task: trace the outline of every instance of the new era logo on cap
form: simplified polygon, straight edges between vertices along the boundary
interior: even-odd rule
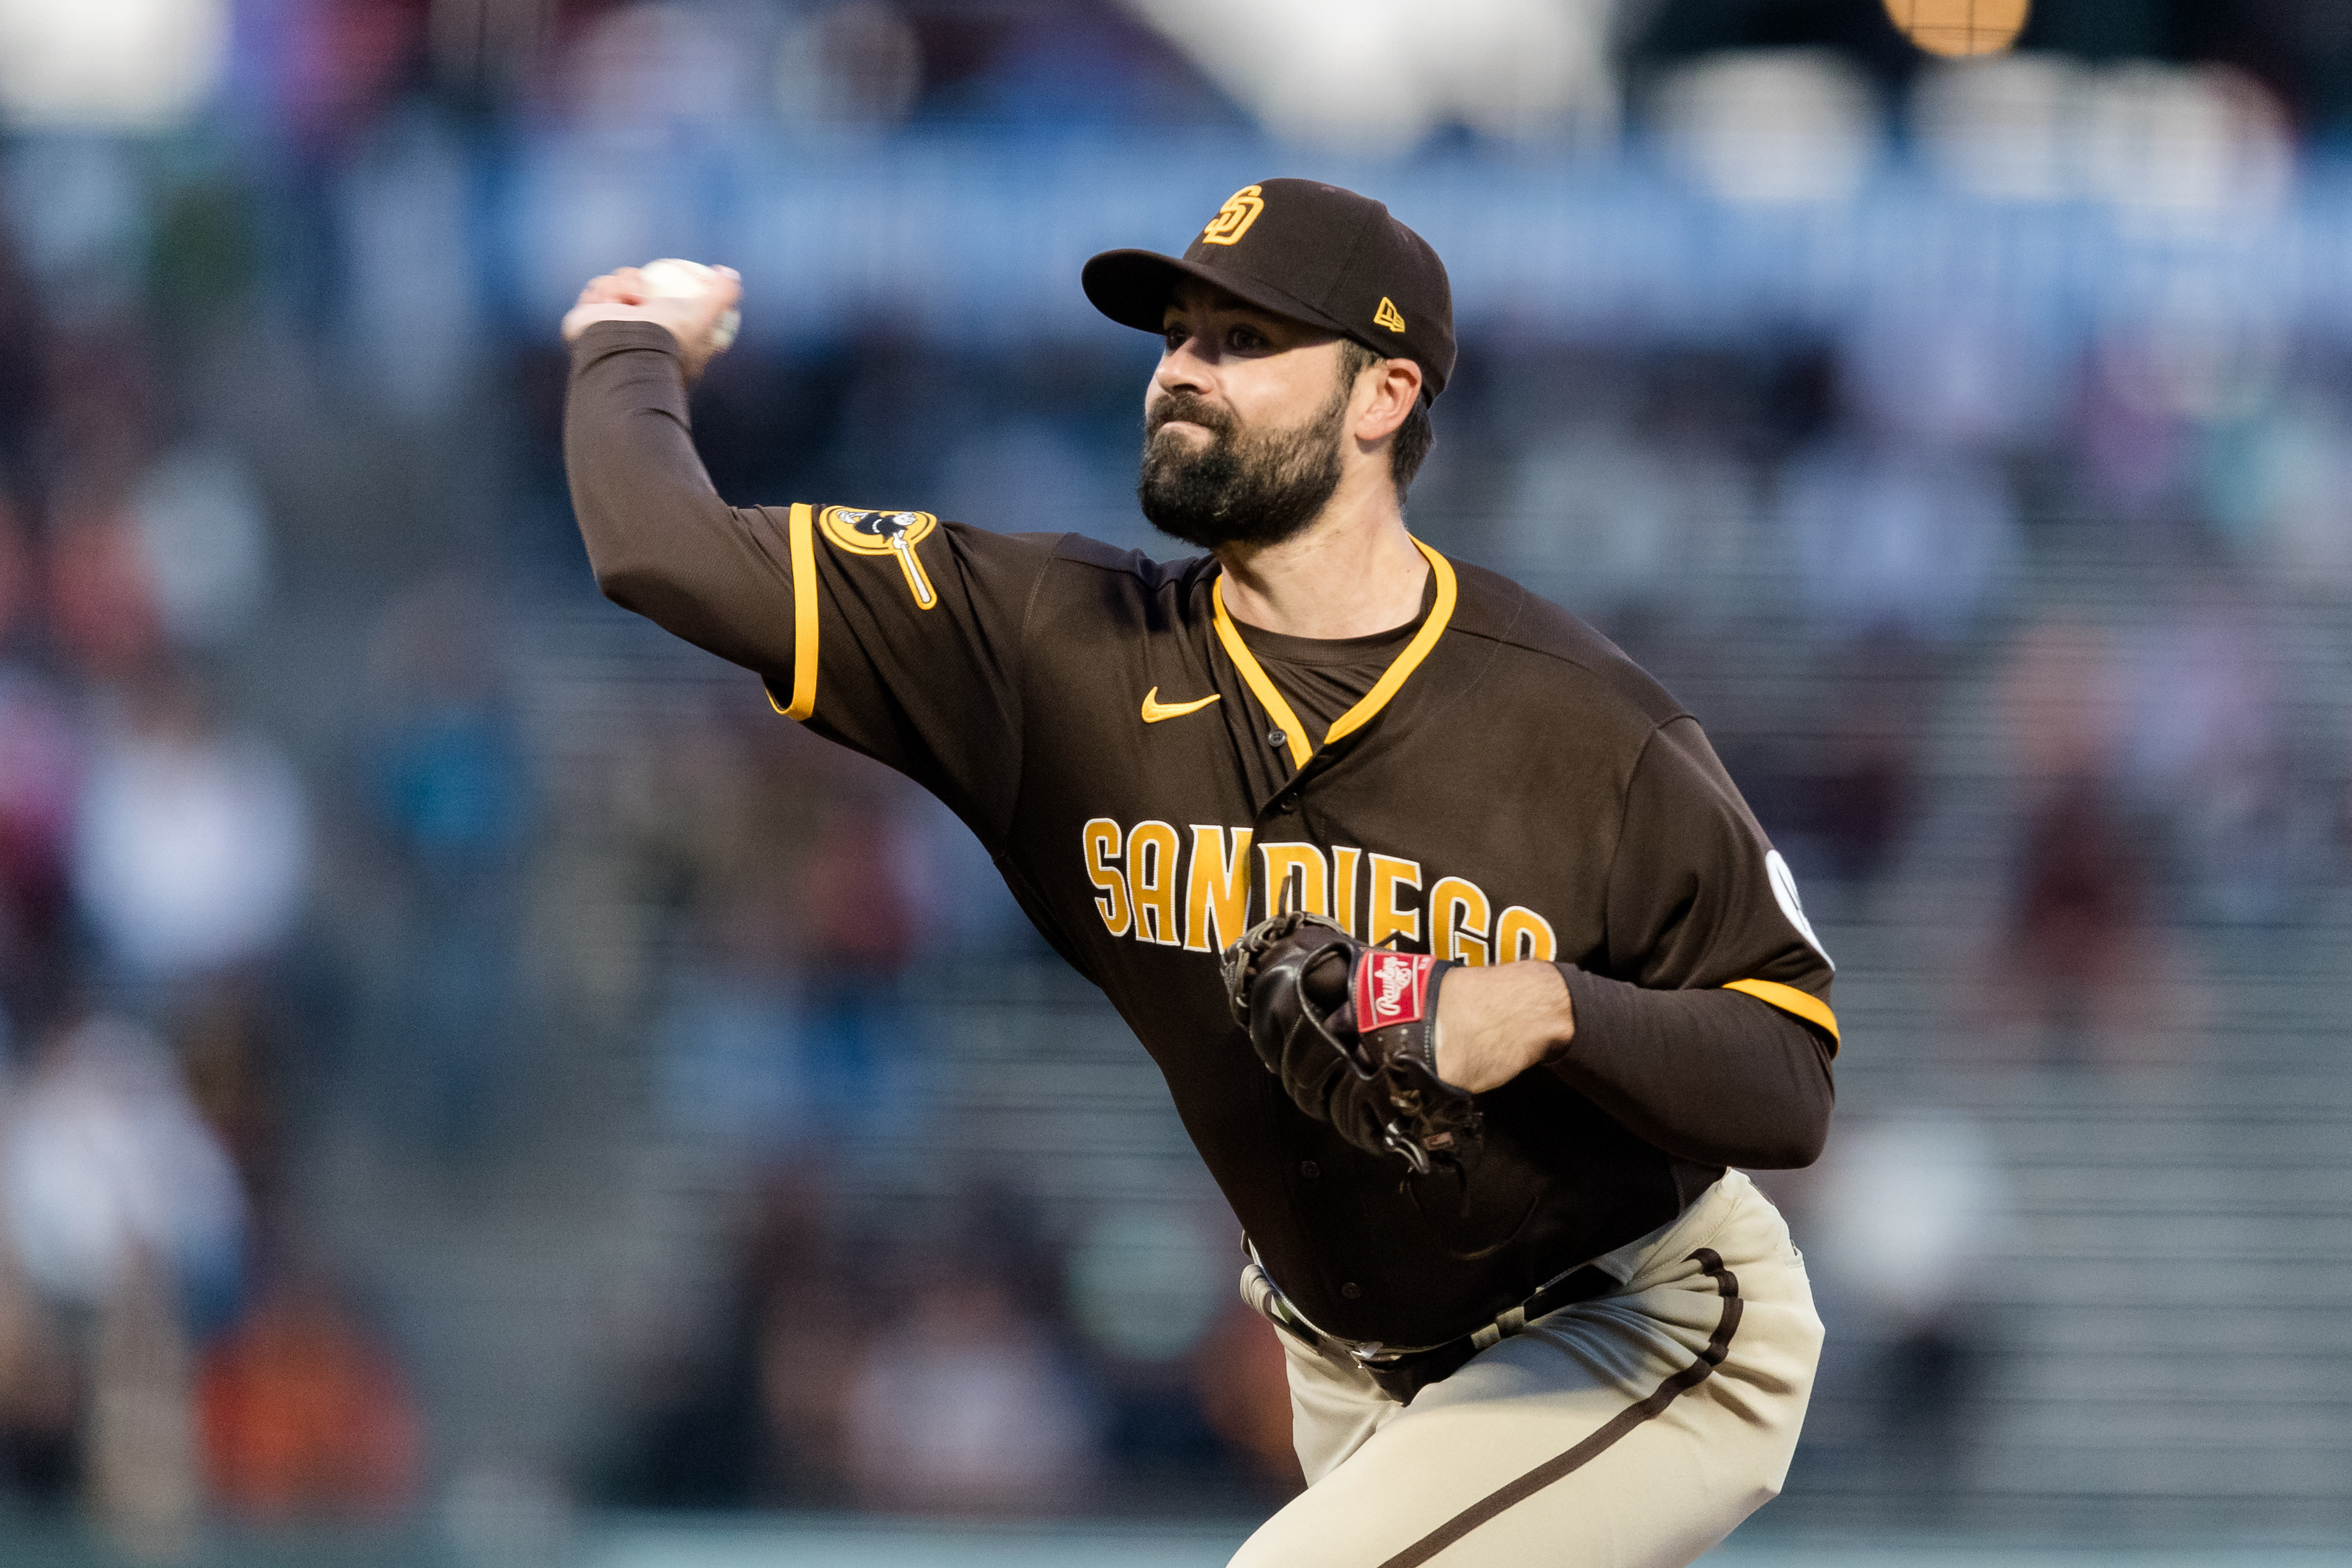
[[[1373,317],[1375,324],[1400,334],[1407,331],[1406,323],[1391,300],[1383,295]]]

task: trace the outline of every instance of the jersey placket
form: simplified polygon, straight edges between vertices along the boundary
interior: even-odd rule
[[[1252,837],[1267,859],[1267,884],[1260,893],[1262,916],[1284,908],[1286,873],[1276,868],[1274,853],[1286,844],[1318,844],[1303,806],[1309,788],[1346,756],[1433,651],[1451,622],[1457,596],[1454,572],[1444,557],[1415,539],[1414,545],[1429,562],[1434,580],[1435,597],[1421,626],[1361,700],[1332,723],[1319,742],[1307,731],[1295,709],[1243,638],[1223,601],[1221,578],[1212,580],[1210,590],[1215,636],[1271,728],[1259,732],[1278,761],[1286,754],[1293,771],[1255,803]],[[1318,873],[1315,887],[1301,889],[1301,906],[1353,928],[1352,910],[1338,907],[1341,900],[1352,905],[1352,889],[1326,885]],[[1305,873],[1306,867],[1294,860],[1291,877]]]
[[[1259,813],[1293,792],[1331,744],[1352,734],[1376,718],[1428,656],[1451,622],[1458,591],[1451,566],[1440,553],[1413,539],[1435,576],[1436,598],[1419,630],[1362,700],[1333,723],[1320,739],[1313,736],[1243,638],[1223,600],[1221,574],[1209,584],[1217,638],[1274,727],[1265,736],[1269,745],[1289,755],[1294,770],[1292,779],[1276,789]]]

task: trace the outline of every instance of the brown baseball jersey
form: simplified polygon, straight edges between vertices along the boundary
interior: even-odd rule
[[[599,582],[610,597],[761,676],[783,715],[908,775],[944,800],[981,839],[1039,931],[1109,998],[1160,1067],[1183,1122],[1274,1278],[1298,1308],[1330,1333],[1395,1346],[1433,1345],[1481,1327],[1552,1276],[1669,1221],[1729,1165],[1801,1165],[1819,1151],[1830,1103],[1831,975],[1781,863],[1689,715],[1604,637],[1503,577],[1420,546],[1431,570],[1422,616],[1383,637],[1323,644],[1245,628],[1229,614],[1213,556],[1160,563],[1076,536],[989,532],[914,510],[813,504],[732,509],[717,498],[693,453],[673,340],[656,325],[595,324],[576,344],[566,444],[576,508]],[[1297,1109],[1228,1013],[1217,958],[1286,886],[1360,938],[1474,963],[1557,963],[1574,1004],[1576,1036],[1559,1058],[1479,1098],[1488,1134],[1465,1178],[1360,1152]]]

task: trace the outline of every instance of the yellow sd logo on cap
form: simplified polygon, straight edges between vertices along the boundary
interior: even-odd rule
[[[1238,191],[1229,197],[1203,231],[1201,237],[1203,243],[1230,246],[1237,242],[1246,232],[1265,208],[1260,185],[1252,184]]]

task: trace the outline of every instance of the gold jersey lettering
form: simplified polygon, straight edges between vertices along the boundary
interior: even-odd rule
[[[1419,942],[1422,927],[1421,912],[1417,907],[1400,907],[1396,900],[1401,889],[1417,893],[1421,887],[1422,866],[1416,861],[1373,852],[1370,857],[1370,907],[1367,929],[1363,940],[1377,947],[1393,935],[1409,942]]]
[[[1476,884],[1458,877],[1445,877],[1435,883],[1429,891],[1428,905],[1432,921],[1430,944],[1433,954],[1472,965],[1486,965],[1491,960],[1486,931],[1490,914],[1490,900]]]
[[[1328,917],[1330,910],[1328,868],[1322,851],[1316,846],[1298,843],[1283,843],[1260,846],[1265,873],[1265,914],[1279,913],[1291,885],[1294,870],[1299,879],[1301,909],[1309,913]]]
[[[1175,828],[1164,822],[1148,821],[1137,824],[1128,834],[1127,871],[1138,939],[1171,947],[1182,944],[1176,916],[1179,840]]]
[[[1356,847],[1334,847],[1335,881],[1334,919],[1349,935],[1355,936],[1360,929],[1356,917],[1358,900],[1358,875],[1362,851]]]
[[[1115,937],[1126,934],[1131,924],[1132,912],[1126,880],[1119,868],[1110,863],[1120,855],[1123,834],[1118,823],[1108,818],[1090,819],[1082,829],[1083,852],[1087,877],[1097,891],[1094,901],[1109,933]]]
[[[1556,957],[1557,943],[1553,930],[1543,917],[1526,907],[1514,905],[1505,910],[1496,923],[1493,945],[1496,962],[1550,961]]]
[[[1192,825],[1192,842],[1187,880],[1185,941],[1187,951],[1220,952],[1240,938],[1246,929],[1250,897],[1250,870],[1253,828],[1232,829],[1233,850],[1226,852],[1227,830],[1216,825]]]
[[[1150,819],[1125,829],[1110,817],[1095,817],[1082,827],[1082,863],[1097,912],[1109,934],[1204,954],[1219,954],[1244,933],[1252,921],[1280,911],[1296,881],[1297,908],[1332,921],[1352,936],[1374,945],[1392,942],[1474,967],[1557,957],[1558,941],[1549,921],[1529,908],[1514,904],[1495,914],[1495,900],[1475,882],[1459,876],[1440,876],[1424,893],[1421,861],[1347,846],[1324,847],[1302,842],[1255,843],[1252,827],[1195,823],[1187,834],[1167,822]]]

